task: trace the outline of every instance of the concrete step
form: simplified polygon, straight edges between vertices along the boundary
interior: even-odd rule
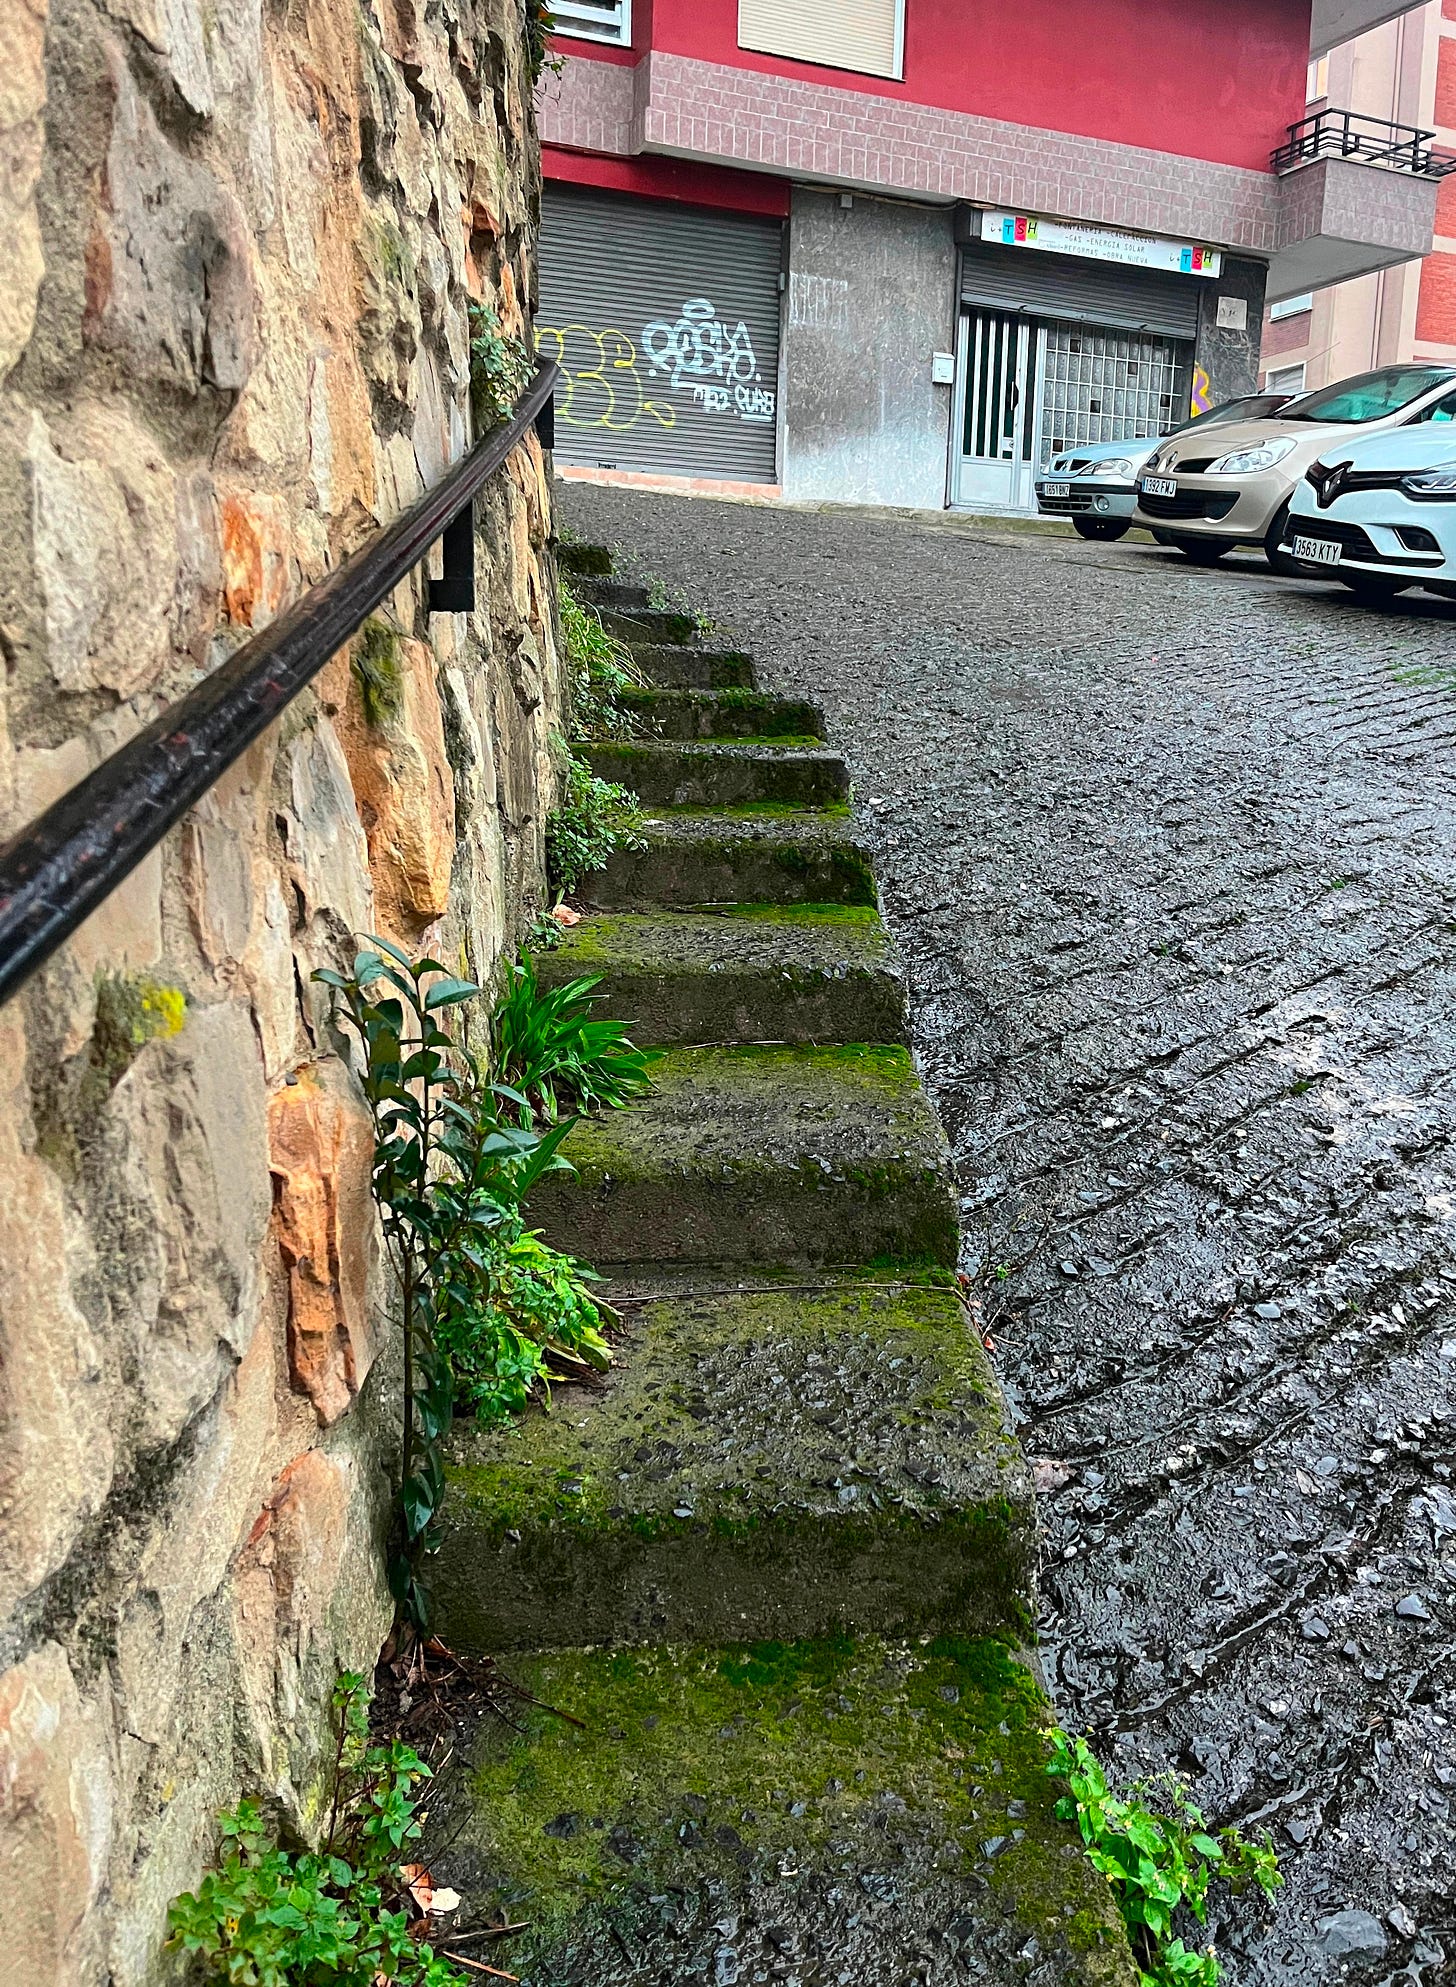
[[[813,810],[763,807],[736,809],[678,809],[658,811],[645,825],[646,849],[619,851],[601,871],[583,880],[579,894],[585,903],[600,909],[646,909],[676,906],[812,903],[875,904],[875,886],[869,858],[857,843],[847,807]]]
[[[741,651],[632,641],[629,646],[637,666],[649,682],[662,688],[692,690],[747,690],[754,686],[753,658]]]
[[[574,578],[572,582],[574,593],[579,600],[601,609],[608,609],[633,614],[652,607],[652,597],[650,589],[644,586],[608,577],[592,575]]]
[[[750,906],[715,914],[668,912],[587,916],[557,947],[534,960],[540,984],[549,989],[586,975],[598,977],[603,1013],[631,1018],[632,1038],[644,1047],[713,1042],[902,1042],[907,1040],[903,983],[888,935],[873,907],[840,905]]]
[[[647,736],[669,739],[766,738],[822,739],[825,733],[822,712],[812,703],[749,690],[698,691],[654,688],[621,692],[617,700],[623,710],[638,721]]]
[[[581,1644],[796,1637],[850,1631],[1030,1635],[1036,1529],[1030,1481],[1018,1448],[1005,1433],[991,1367],[955,1290],[868,1279],[838,1287],[664,1296],[629,1313],[630,1328],[605,1387],[569,1386],[510,1430],[457,1430],[447,1462],[446,1536],[433,1583],[440,1598],[440,1633],[453,1647],[488,1652]]]
[[[849,774],[840,755],[828,747],[805,748],[778,741],[625,741],[577,742],[576,747],[599,777],[625,785],[647,806],[699,806],[722,807],[768,803],[810,808],[841,802],[849,796]]]
[[[678,645],[696,645],[701,633],[696,615],[679,610],[642,607],[629,611],[608,607],[598,608],[600,620],[606,632],[627,643]]]
[[[556,544],[555,551],[558,567],[573,578],[607,578],[613,571],[613,554],[607,546],[571,540],[561,540]]]
[[[784,1267],[843,1265],[887,1261],[953,1269],[959,1248],[949,1148],[904,1047],[853,1044],[834,1047],[784,1046],[669,1048],[653,1066],[654,1092],[633,1109],[586,1119],[573,1130],[563,1150],[576,1172],[548,1174],[530,1194],[529,1217],[558,1247],[603,1271],[639,1264],[753,1264]]]
[[[532,1695],[511,1723],[491,1717],[431,1791],[434,1881],[467,1891],[481,1924],[509,1921],[526,1929],[486,1946],[491,1963],[524,1981],[602,1987],[675,1987],[720,1982],[887,1987],[977,1981],[988,1987],[1133,1987],[1138,1977],[1111,1891],[1086,1858],[1076,1828],[1054,1814],[1062,1788],[1045,1773],[1050,1706],[1018,1652],[999,1640],[955,1635],[900,1641],[840,1634],[812,1640],[720,1644],[664,1643],[637,1650],[573,1648],[510,1659],[510,1677]]]

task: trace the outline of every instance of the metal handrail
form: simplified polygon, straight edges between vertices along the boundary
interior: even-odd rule
[[[443,534],[447,536],[444,579],[430,581],[430,611],[458,611],[472,604],[473,501],[534,423],[548,448],[556,363],[540,359],[508,422],[490,432],[411,507],[369,540],[209,676],[0,849],[0,1004],[11,996],[140,862],[310,681]]]
[[[1342,157],[1422,177],[1440,178],[1456,170],[1456,154],[1432,147],[1434,131],[1393,122],[1360,112],[1327,108],[1289,126],[1287,141],[1273,152],[1270,165],[1277,174],[1321,157]]]

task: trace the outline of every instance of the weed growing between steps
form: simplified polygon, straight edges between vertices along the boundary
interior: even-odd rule
[[[416,1793],[431,1771],[410,1746],[398,1741],[371,1745],[368,1730],[368,1691],[363,1677],[345,1673],[332,1694],[336,1750],[324,1799],[328,1823],[318,1850],[291,1849],[271,1840],[258,1802],[246,1799],[221,1817],[221,1865],[205,1874],[196,1892],[177,1897],[169,1909],[170,1944],[191,1961],[193,1977],[245,1987],[378,1987],[378,1983],[400,1983],[400,1987],[464,1987],[467,1976],[412,1934],[422,1914],[403,1867],[422,1831]]]
[[[1213,1835],[1182,1784],[1170,1778],[1152,1787],[1133,1788],[1130,1799],[1113,1796],[1098,1762],[1084,1741],[1058,1731],[1046,1772],[1066,1782],[1070,1792],[1057,1802],[1057,1818],[1076,1823],[1093,1865],[1108,1878],[1126,1924],[1143,1987],[1217,1987],[1221,1972],[1213,1949],[1191,1950],[1172,1930],[1175,1915],[1185,1907],[1199,1924],[1205,1923],[1209,1882],[1220,1879],[1238,1893],[1256,1886],[1267,1898],[1282,1882],[1269,1836],[1255,1843],[1229,1827]],[[1140,1797],[1162,1792],[1166,1797],[1163,1811],[1152,1810]]]
[[[314,976],[334,990],[338,1021],[356,1037],[362,1051],[361,1079],[374,1125],[373,1195],[379,1208],[403,1337],[404,1393],[398,1520],[389,1569],[391,1589],[410,1622],[423,1630],[431,1612],[422,1563],[437,1548],[445,1477],[438,1448],[459,1403],[484,1420],[504,1418],[549,1386],[553,1368],[606,1365],[602,1307],[590,1292],[591,1273],[526,1229],[521,1205],[544,1174],[567,1167],[559,1150],[586,1102],[622,1102],[647,1086],[645,1066],[619,1028],[585,1020],[590,987],[567,986],[538,1014],[528,968],[513,985],[492,1028],[493,1057],[483,1069],[454,1027],[462,1006],[482,991],[429,957],[414,961],[379,939],[358,954],[350,975],[324,970]],[[506,1082],[493,1060],[504,1049],[514,1057],[518,1082]]]
[[[618,850],[645,850],[644,816],[634,797],[625,787],[596,777],[587,763],[562,745],[563,765],[558,803],[548,817],[546,834],[548,882],[558,902],[573,893],[584,876],[603,867]]]
[[[622,707],[625,694],[648,688],[646,678],[636,666],[626,645],[604,630],[597,609],[579,602],[568,581],[562,576],[558,586],[560,610],[568,665],[568,696],[572,725],[579,735],[606,738],[628,737],[642,731],[641,720]]]

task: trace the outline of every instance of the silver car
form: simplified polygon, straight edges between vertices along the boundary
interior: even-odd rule
[[[1131,526],[1137,502],[1137,475],[1165,435],[1091,444],[1066,450],[1051,458],[1045,476],[1035,483],[1038,511],[1045,515],[1070,518],[1075,530],[1084,538],[1106,541],[1120,539]],[[1219,422],[1249,420],[1273,415],[1295,397],[1277,392],[1244,396],[1219,404],[1169,432],[1172,436]]]

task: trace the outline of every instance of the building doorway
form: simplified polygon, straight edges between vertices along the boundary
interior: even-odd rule
[[[1037,349],[1040,328],[1024,316],[975,309],[961,314],[957,368],[960,407],[958,420],[959,452],[954,466],[952,503],[972,509],[1022,511],[1034,508]]]

